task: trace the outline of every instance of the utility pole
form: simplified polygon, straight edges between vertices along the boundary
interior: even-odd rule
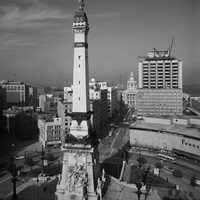
[[[44,174],[44,160],[45,154],[43,146],[42,147],[41,157],[42,163],[42,174]]]
[[[11,155],[10,160],[10,169],[9,169],[12,176],[12,180],[11,178],[13,185],[13,191],[12,200],[16,200],[18,199],[16,190],[17,174],[17,167],[15,162],[14,149],[11,151],[13,151],[12,154],[14,155]],[[16,145],[12,144],[12,148],[16,147],[14,146]]]
[[[14,158],[13,159],[13,163],[11,169],[12,180],[13,186],[13,193],[12,200],[17,200],[18,199],[16,191],[16,187],[17,177],[17,169]]]

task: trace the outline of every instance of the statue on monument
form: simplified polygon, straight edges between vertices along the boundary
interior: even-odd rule
[[[85,6],[84,0],[78,0],[80,5],[80,9],[83,10],[84,10]]]
[[[81,193],[84,187],[86,187],[88,183],[88,177],[86,169],[84,166],[85,165],[79,164],[80,165],[75,164],[74,166],[70,166],[68,170],[69,174],[68,172],[68,191],[71,192],[76,192]]]

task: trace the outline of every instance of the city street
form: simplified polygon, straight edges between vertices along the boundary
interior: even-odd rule
[[[42,164],[41,157],[41,153],[42,149],[40,144],[38,142],[31,144],[19,149],[19,150],[15,152],[16,158],[15,162],[17,166],[22,168],[20,173],[24,173],[28,175],[22,176],[20,175],[17,179],[17,184],[16,182],[17,188],[17,193],[21,192],[22,191],[27,187],[33,185],[32,176],[34,176],[30,174],[35,173],[35,177],[41,170]],[[5,168],[5,170],[1,172],[0,183],[0,198],[3,198],[11,196],[13,191],[11,190],[13,189],[12,178],[11,174]],[[48,153],[50,152],[55,157],[55,161],[49,161],[49,164],[51,164],[59,162],[62,160],[62,153],[60,149],[56,149],[52,148],[54,149],[49,149]],[[30,167],[26,163],[25,165],[24,155],[32,157],[33,161],[34,161],[34,165]]]
[[[195,175],[198,178],[200,178],[200,167],[198,166],[190,165],[191,168],[188,168],[189,163],[180,159],[178,159],[177,158],[176,163],[170,162],[172,161],[162,161],[164,166],[160,171],[160,176],[165,179],[166,179],[170,182],[176,185],[179,185],[181,191],[188,194],[191,193],[196,197],[200,195],[200,186],[194,187],[190,185],[190,181],[191,177]],[[147,164],[152,166],[150,167],[154,168],[155,167],[155,163],[160,161],[156,154],[150,153],[146,151],[140,151],[141,155],[147,160]],[[129,163],[130,162],[136,163],[136,160],[139,155],[140,154],[132,151],[131,150],[131,155],[129,159]],[[183,177],[181,178],[174,177],[172,174],[173,170],[176,170],[174,169],[178,169],[182,171],[183,175]],[[192,168],[193,166],[193,170]]]

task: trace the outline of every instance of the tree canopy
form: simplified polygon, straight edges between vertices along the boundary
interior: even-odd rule
[[[15,118],[15,136],[19,139],[24,140],[35,139],[33,138],[37,137],[38,133],[37,120],[32,117],[31,115],[24,112],[20,112],[22,113],[17,114]]]

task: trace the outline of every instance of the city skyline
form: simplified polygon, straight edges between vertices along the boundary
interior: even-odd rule
[[[144,56],[147,52],[153,48],[162,49],[167,49],[170,44],[173,35],[175,38],[175,56],[183,61],[183,84],[198,84],[199,63],[198,54],[200,50],[198,43],[197,36],[199,32],[198,23],[198,12],[199,4],[197,0],[176,0],[171,3],[161,0],[142,1],[136,0],[132,1],[128,0],[121,2],[112,0],[108,1],[87,0],[87,11],[91,28],[89,39],[89,58],[90,78],[94,76],[99,80],[109,80],[109,82],[119,82],[120,74],[124,82],[128,77],[131,70],[137,75],[138,56]],[[1,72],[0,79],[11,79],[22,80],[28,82],[49,85],[62,86],[72,82],[73,48],[71,25],[74,10],[77,6],[77,1],[73,0],[69,1],[60,0],[56,1],[52,0],[0,0],[0,13],[1,17],[0,22],[0,68]]]

